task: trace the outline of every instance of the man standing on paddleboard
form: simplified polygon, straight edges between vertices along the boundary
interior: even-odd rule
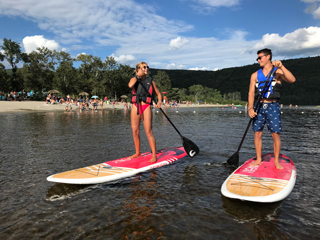
[[[253,120],[254,142],[257,156],[257,160],[250,165],[252,167],[261,164],[262,146],[262,134],[265,123],[267,123],[268,129],[271,133],[273,140],[274,155],[275,157],[274,162],[276,169],[283,169],[283,166],[279,162],[279,157],[281,146],[280,132],[282,131],[281,124],[281,112],[279,102],[278,102],[281,97],[282,80],[292,84],[296,80],[292,73],[283,66],[282,62],[278,60],[271,62],[272,58],[272,53],[270,49],[265,48],[257,52],[258,56],[257,60],[260,65],[261,69],[251,75],[248,99],[249,111],[249,115]],[[260,105],[255,113],[254,106],[254,101],[258,99],[258,94],[263,94],[260,102],[255,103]],[[272,69],[274,65],[274,69],[272,73],[270,72]],[[266,89],[264,84],[268,84]],[[265,92],[262,92],[264,88]]]
[[[152,114],[151,110],[152,98],[151,98],[153,91],[157,94],[158,100],[157,107],[161,108],[162,96],[155,83],[150,77],[147,77],[149,67],[146,62],[141,62],[136,65],[135,73],[136,77],[131,78],[128,86],[132,89],[133,93],[132,102],[133,103],[131,113],[131,124],[136,152],[132,157],[135,158],[140,156],[140,139],[139,135],[140,125],[141,120],[143,121],[145,132],[147,136],[151,149],[152,153],[152,157],[149,162],[157,162],[156,143],[152,130]]]

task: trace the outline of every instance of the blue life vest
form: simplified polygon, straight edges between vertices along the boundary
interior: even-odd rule
[[[255,99],[257,99],[259,94],[263,91],[265,84],[268,84],[267,88],[262,98],[274,99],[278,99],[278,101],[281,97],[281,94],[282,84],[277,83],[274,78],[275,74],[275,73],[278,68],[274,68],[274,71],[270,77],[269,82],[268,80],[268,76],[266,77],[263,73],[262,69],[259,69],[257,73],[257,79],[258,81],[255,86]]]

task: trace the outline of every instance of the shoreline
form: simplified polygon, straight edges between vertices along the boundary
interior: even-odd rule
[[[36,112],[65,111],[66,104],[47,104],[43,101],[0,101],[0,113],[11,113]],[[179,108],[192,107],[230,107],[227,105],[207,104],[203,104],[197,105],[199,104],[189,105],[181,104],[177,107]],[[113,105],[111,104],[107,105],[105,102],[103,105],[103,109],[113,109]],[[122,103],[118,103],[114,108],[118,109],[123,107]],[[76,105],[72,105],[73,110],[75,110],[79,109]],[[96,108],[101,111],[101,109],[100,105]],[[166,108],[170,106],[168,106],[163,107]]]

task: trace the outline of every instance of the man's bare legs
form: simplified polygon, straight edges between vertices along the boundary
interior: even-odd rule
[[[281,146],[281,142],[280,135],[279,133],[271,133],[273,139],[274,157],[275,155],[274,161],[275,167],[278,169],[283,169],[283,167],[279,162],[279,158]],[[250,167],[253,167],[261,164],[262,158],[261,159],[262,151],[262,132],[255,132],[254,139],[254,144],[255,144],[257,160],[250,164]]]
[[[271,133],[273,138],[273,142],[274,154],[275,158],[274,159],[274,163],[277,169],[283,169],[283,167],[279,162],[279,158],[281,147],[281,143],[280,134],[278,133]]]
[[[257,160],[250,164],[250,167],[253,167],[261,164],[262,158],[261,159],[262,151],[262,131],[258,132],[254,132],[254,141],[256,152]]]

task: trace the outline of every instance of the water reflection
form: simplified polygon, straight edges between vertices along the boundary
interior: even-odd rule
[[[155,171],[151,171],[150,177],[145,180],[141,181],[142,175],[137,176],[130,185],[130,194],[124,201],[123,206],[119,208],[120,216],[126,216],[121,222],[122,228],[121,233],[116,233],[123,239],[157,239],[165,234],[158,229],[157,223],[149,220],[154,211],[157,206],[157,202],[156,199],[159,198],[157,190],[158,185],[156,179],[158,173]]]
[[[226,213],[232,216],[238,222],[242,224],[249,223],[248,227],[252,225],[252,234],[255,239],[290,239],[287,237],[287,233],[282,230],[279,221],[282,212],[280,208],[282,202],[270,203],[257,203],[244,201],[240,201],[235,199],[230,199],[221,195],[222,205]]]
[[[253,202],[241,201],[240,200],[227,198],[221,195],[222,206],[226,213],[233,216],[239,223],[251,222],[270,221],[277,219],[281,212],[281,211],[277,209],[281,206],[281,202],[271,203],[266,204],[264,203],[257,203]]]

